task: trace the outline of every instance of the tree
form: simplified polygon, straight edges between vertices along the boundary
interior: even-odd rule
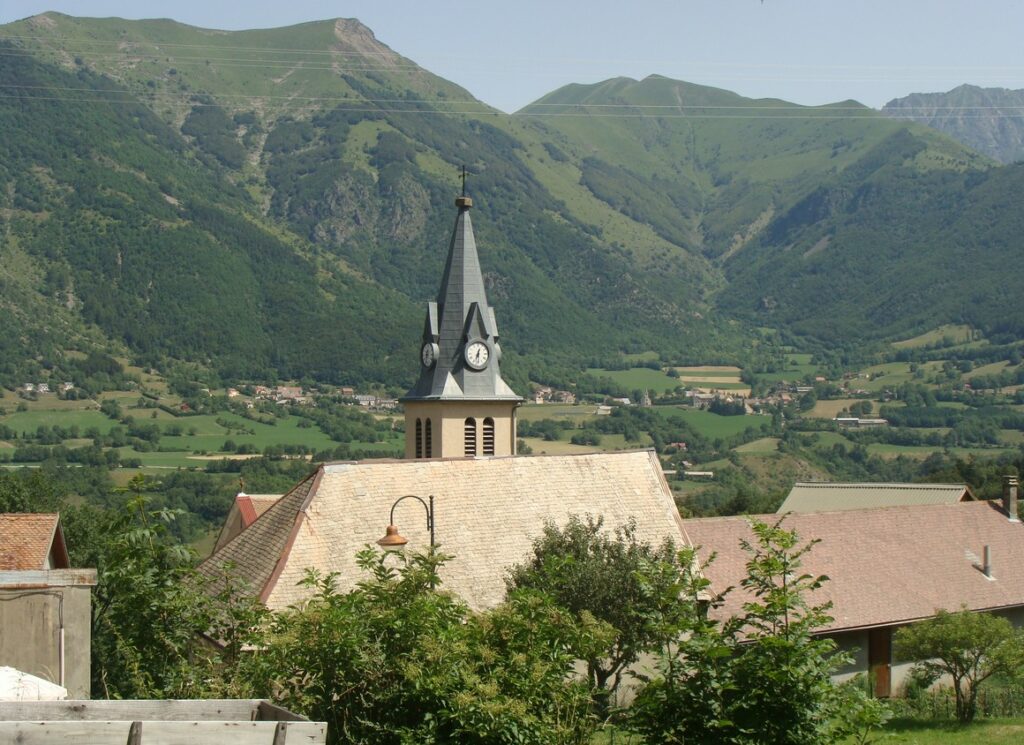
[[[843,700],[830,675],[849,658],[837,652],[834,640],[813,635],[813,631],[832,621],[828,613],[832,603],[812,605],[808,597],[829,578],[801,572],[802,560],[818,541],[802,542],[796,532],[783,527],[784,517],[772,524],[751,520],[754,541],[741,541],[741,547],[748,555],[746,566],[747,575],[739,585],[753,597],[743,605],[742,630],[745,642],[734,660],[733,682],[740,692],[730,713],[746,742],[778,745],[829,742],[836,740],[836,730],[843,718]]]
[[[511,569],[507,582],[509,592],[526,587],[546,593],[580,620],[589,615],[610,625],[615,633],[608,646],[586,659],[589,681],[602,708],[619,685],[625,670],[646,650],[660,648],[667,636],[673,636],[682,616],[693,610],[679,600],[680,584],[689,576],[691,555],[678,554],[670,540],[656,547],[637,538],[635,519],[607,533],[602,518],[588,515],[584,518],[573,515],[563,529],[547,522],[541,536],[534,541],[532,557]]]
[[[1014,629],[1008,620],[985,613],[974,613],[964,609],[957,612],[940,610],[933,618],[899,629],[895,636],[895,654],[901,658],[917,661],[916,667],[933,680],[944,674],[951,677],[956,700],[956,714],[959,721],[965,723],[972,721],[975,715],[978,690],[983,683],[994,675],[1016,673],[1024,666],[1024,635]]]
[[[783,529],[781,520],[773,524],[751,521],[754,540],[740,543],[748,555],[747,574],[739,586],[753,597],[743,605],[743,615],[715,621],[714,614],[688,616],[686,632],[667,641],[658,660],[656,676],[637,676],[644,682],[630,711],[629,725],[649,742],[763,745],[836,742],[853,733],[861,734],[885,717],[879,707],[863,705],[864,693],[855,688],[839,689],[831,683],[831,673],[847,659],[837,653],[833,641],[811,635],[813,630],[828,622],[828,605],[811,605],[807,596],[828,579],[800,572],[801,560],[816,542],[801,543],[795,532]],[[692,604],[706,594],[708,587],[696,571],[682,588]],[[728,589],[710,602],[718,607]]]
[[[395,560],[369,548],[358,555],[358,563],[370,576],[347,593],[336,590],[334,577],[310,573],[306,583],[316,592],[306,605],[275,614],[269,631],[254,654],[240,662],[250,687],[235,694],[273,697],[287,706],[328,724],[331,743],[367,744],[431,743],[581,745],[588,743],[598,722],[590,710],[589,688],[571,676],[574,661],[607,643],[610,630],[592,619],[582,624],[540,592],[515,591],[503,606],[476,614],[457,598],[433,588],[440,582],[436,571],[448,557],[431,552]]]

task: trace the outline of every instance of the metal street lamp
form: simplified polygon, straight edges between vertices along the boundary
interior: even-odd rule
[[[404,495],[396,500],[391,507],[389,523],[387,527],[385,536],[377,541],[382,548],[389,551],[402,549],[409,541],[399,533],[394,520],[395,508],[403,501],[410,498],[418,501],[426,509],[427,527],[430,532],[430,549],[435,548],[434,511],[434,499],[433,495],[428,496],[428,502],[416,495]]]

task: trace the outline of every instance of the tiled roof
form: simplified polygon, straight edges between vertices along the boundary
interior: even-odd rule
[[[308,567],[338,574],[340,587],[346,590],[365,577],[355,564],[355,553],[383,536],[392,504],[403,495],[435,496],[436,541],[444,552],[456,556],[441,571],[442,584],[476,608],[492,607],[504,599],[506,570],[528,556],[533,539],[539,536],[547,519],[563,523],[570,514],[602,514],[609,529],[635,517],[639,536],[656,544],[667,537],[682,545],[681,521],[654,452],[637,452],[582,455],[386,461],[334,464],[321,467],[313,482],[303,482],[310,491],[303,507],[293,493],[285,497],[202,566],[210,574],[226,560],[234,561],[261,593],[270,608],[282,608],[302,600],[308,592],[298,585]],[[424,509],[412,499],[399,504],[394,517],[411,550],[426,550],[429,540]]]
[[[952,503],[965,500],[973,500],[974,496],[966,484],[869,483],[807,482],[797,482],[777,512],[781,514],[788,512],[828,511],[906,505]]]
[[[62,537],[59,531],[59,514],[19,513],[0,513],[0,570],[42,570],[47,568],[47,559],[54,545],[55,537],[61,542],[57,550],[56,563],[63,565],[55,568],[66,568],[68,564]]]
[[[802,572],[829,576],[829,581],[811,595],[812,602],[832,601],[834,621],[824,630],[839,630],[909,622],[930,616],[938,609],[956,610],[965,605],[974,611],[1024,605],[1024,524],[1008,520],[999,503],[982,500],[938,505],[921,505],[811,513],[792,513],[784,518],[783,526],[796,531],[802,540],[821,539],[804,558]],[[705,572],[715,593],[732,586],[722,607],[713,612],[720,617],[740,615],[742,603],[753,599],[738,586],[746,574],[746,553],[739,549],[740,539],[754,539],[746,517],[685,519],[685,531],[704,559],[713,551],[718,555]],[[985,577],[980,567],[985,545],[991,547],[993,580]],[[762,515],[756,518],[774,524],[780,515]]]
[[[214,579],[212,589],[222,588],[221,566],[231,565],[233,575],[249,586],[257,593],[262,593],[274,572],[279,559],[284,553],[290,535],[298,520],[317,474],[312,474],[276,502],[276,509],[268,509],[238,535],[216,552],[200,566],[200,571]],[[247,537],[245,541],[239,541],[243,535]]]

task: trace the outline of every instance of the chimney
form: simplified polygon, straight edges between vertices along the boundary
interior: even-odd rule
[[[986,544],[983,550],[983,562],[982,571],[987,578],[992,579],[991,551],[990,546]]]
[[[1004,476],[1003,483],[1003,491],[1002,506],[1008,517],[1011,522],[1019,522],[1018,511],[1018,481],[1017,476]]]

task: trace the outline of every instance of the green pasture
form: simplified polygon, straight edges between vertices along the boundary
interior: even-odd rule
[[[765,437],[746,443],[735,448],[736,452],[744,454],[757,454],[774,453],[778,451],[779,438],[771,437]]]
[[[908,446],[883,443],[872,443],[867,446],[868,453],[886,458],[894,458],[902,455],[907,457],[924,459],[937,452],[948,452],[956,456],[964,458],[972,456],[981,457],[995,457],[1009,452],[1013,452],[1013,448],[999,447],[961,447],[945,448],[933,446]]]
[[[892,346],[899,349],[918,348],[932,346],[948,346],[965,343],[971,341],[972,332],[970,326],[964,325],[946,324],[926,333],[904,340],[893,342]]]
[[[21,412],[16,412],[0,417],[0,423],[9,427],[20,433],[33,433],[41,426],[58,426],[64,428],[69,428],[77,425],[82,432],[91,427],[96,427],[100,432],[105,434],[114,426],[118,424],[97,410],[77,409],[48,409],[39,408]]]
[[[663,371],[640,367],[627,370],[609,370],[598,368],[588,368],[587,373],[597,377],[604,377],[612,380],[630,391],[638,389],[648,389],[661,394],[672,391],[683,384],[681,380],[670,377]]]
[[[1024,718],[992,718],[988,719],[978,719],[967,725],[961,725],[956,722],[912,719],[892,719],[880,730],[876,732],[874,742],[896,745],[1017,745],[1024,741]],[[590,745],[647,745],[644,739],[613,727],[608,727],[595,735]],[[853,745],[859,741],[854,737],[843,741],[843,745]]]
[[[768,382],[777,382],[784,381],[789,382],[801,380],[808,375],[817,375],[819,371],[818,366],[812,363],[813,355],[808,353],[786,353],[785,358],[785,369],[777,372],[756,373],[756,377],[760,380]]]
[[[758,429],[763,423],[770,423],[771,417],[765,415],[723,416],[708,411],[686,407],[672,406],[655,406],[654,411],[664,416],[677,416],[683,419],[701,434],[712,439],[730,437],[741,433],[750,428]]]

